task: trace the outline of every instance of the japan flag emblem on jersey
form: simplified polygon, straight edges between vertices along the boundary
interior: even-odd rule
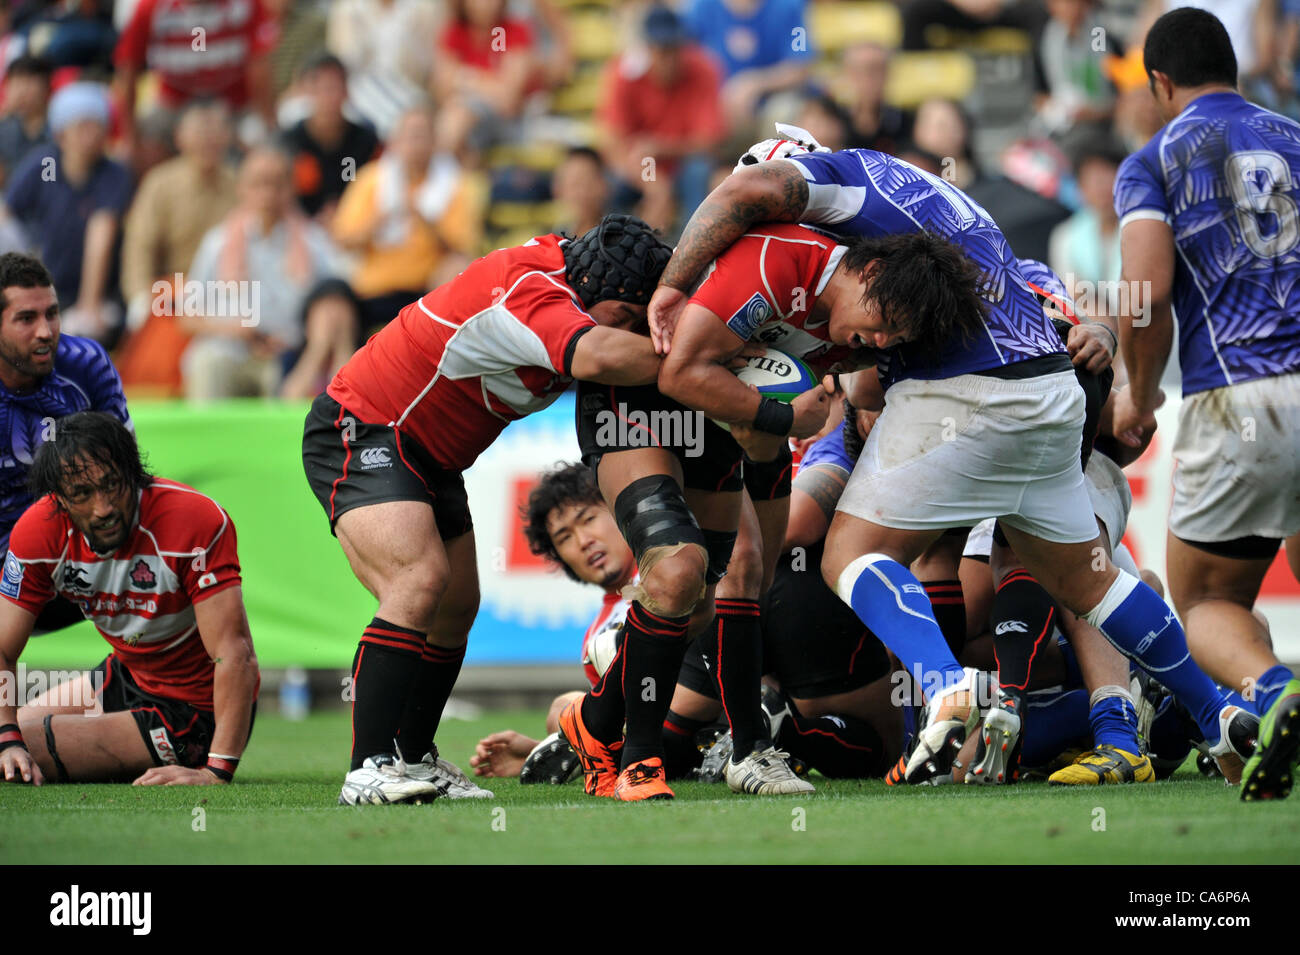
[[[156,576],[144,559],[138,559],[132,569],[130,577],[133,586],[138,589],[150,589],[156,586],[157,580]]]

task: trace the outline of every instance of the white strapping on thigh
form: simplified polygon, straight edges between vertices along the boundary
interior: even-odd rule
[[[1099,604],[1084,615],[1084,619],[1095,628],[1101,630],[1104,622],[1124,601],[1140,583],[1138,578],[1120,569],[1116,578]]]

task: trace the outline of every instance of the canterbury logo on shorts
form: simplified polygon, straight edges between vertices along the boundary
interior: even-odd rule
[[[368,448],[361,451],[360,456],[360,467],[364,470],[393,466],[388,448],[377,447],[379,448]]]

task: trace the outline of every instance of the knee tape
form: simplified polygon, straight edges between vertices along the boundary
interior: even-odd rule
[[[695,548],[709,566],[710,556],[705,537],[690,511],[676,482],[668,475],[652,475],[633,482],[618,495],[614,505],[615,520],[636,557],[640,577],[645,580],[658,562],[687,548]],[[652,598],[638,582],[624,589],[623,595],[642,604],[650,612],[662,615],[672,615],[669,611]]]

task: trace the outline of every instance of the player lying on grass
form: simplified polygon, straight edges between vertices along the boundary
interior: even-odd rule
[[[561,566],[571,578],[601,586],[606,592],[602,607],[584,637],[582,657],[589,682],[595,687],[620,650],[629,602],[619,592],[637,576],[633,557],[587,468],[573,464],[546,475],[533,492],[523,516],[525,534],[533,551]],[[707,629],[694,640],[681,667],[669,714],[662,727],[665,774],[670,778],[684,777],[701,762],[696,735],[715,724],[723,711],[709,674],[717,669],[716,648]],[[494,733],[482,740],[471,762],[479,776],[520,776],[523,782],[567,780],[577,766],[573,751],[557,733],[559,712],[581,692],[561,695],[552,704],[547,721],[548,737],[540,742],[513,731]],[[827,746],[850,729],[844,719],[808,720],[790,719],[773,730],[802,750],[794,754],[830,776],[879,775],[897,756],[901,740],[885,753],[876,730],[869,730],[874,741],[868,747],[849,745],[842,753],[830,754]],[[800,624],[818,617],[809,607],[792,600],[783,605],[786,633],[793,638],[783,657],[806,673],[798,645],[811,632]],[[845,652],[837,663],[862,676],[868,666],[867,654]],[[900,717],[888,707],[888,688],[882,680],[876,712],[883,712],[886,721]],[[825,590],[814,570],[793,573],[816,581]],[[862,625],[849,612],[856,641]],[[884,675],[884,670],[854,685],[863,685]],[[771,593],[784,592],[779,579]],[[741,549],[751,532],[741,534]],[[727,756],[733,747],[727,734]]]
[[[38,451],[31,470],[31,491],[37,499],[14,526],[0,587],[0,678],[15,687],[15,667],[41,610],[58,595],[79,605],[113,650],[95,670],[18,707],[11,698],[0,699],[0,765],[5,779],[32,783],[134,781],[138,784],[199,785],[230,782],[249,739],[260,678],[244,608],[234,525],[214,500],[182,484],[151,476],[144,467],[133,435],[116,418],[99,412],[81,412],[55,421],[53,436]]]
[[[60,307],[50,273],[38,258],[11,251],[0,256],[0,386],[0,407],[4,408],[5,432],[0,438],[0,560],[7,549],[11,529],[33,500],[28,487],[29,466],[38,446],[47,439],[53,420],[78,411],[93,410],[109,413],[132,429],[120,378],[105,349],[92,339],[60,334]],[[47,604],[35,626],[38,631],[57,629],[83,620],[80,608],[60,597]]]
[[[341,804],[386,803],[423,799],[491,797],[438,755],[433,736],[458,675],[479,599],[474,536],[462,474],[508,423],[549,405],[575,378],[620,385],[653,382],[659,362],[647,338],[626,330],[643,322],[646,303],[670,251],[643,222],[624,216],[611,216],[576,241],[549,234],[478,259],[457,277],[404,309],[349,361],[314,403],[306,421],[302,450],[306,475],[357,578],[379,600],[375,615],[364,630],[353,666],[352,761],[340,795]]]
[[[532,494],[524,513],[525,533],[534,552],[563,567],[571,577],[604,586],[607,596],[583,643],[583,660],[593,699],[614,712],[622,705],[622,680],[616,660],[622,659],[626,622],[631,600],[624,594],[639,581],[634,558],[588,468],[572,464],[544,477]],[[699,762],[695,731],[712,725],[723,712],[716,687],[718,622],[709,622],[697,632],[688,654],[712,658],[712,664],[680,665],[668,712],[661,724],[660,765],[666,777],[682,777]],[[567,779],[574,751],[567,741],[554,735],[556,727],[548,718],[548,736],[530,757],[528,747],[536,742],[515,733],[495,734],[481,742],[474,764],[481,775],[518,772],[527,756],[529,765],[538,763],[537,777]],[[756,593],[763,589],[764,564],[757,552],[757,540],[764,534],[754,507],[748,507],[727,570],[727,580],[746,580]],[[748,492],[760,498],[778,494],[779,474],[774,482],[770,468],[763,467],[747,474]],[[790,774],[783,754],[768,742],[758,758],[781,763],[763,782],[785,777],[798,787],[794,791],[811,791],[811,786]],[[551,717],[558,717],[571,702],[581,703],[584,693],[563,694],[551,707]],[[759,785],[749,788],[732,786],[738,791],[765,793],[774,791]],[[760,705],[756,704],[762,737],[768,736]],[[767,492],[759,490],[758,479],[763,478]],[[757,676],[752,695],[759,699]],[[523,781],[533,781],[525,770]]]
[[[688,293],[707,265],[758,222],[805,221],[847,236],[889,237],[926,231],[954,245],[976,276],[941,313],[910,314],[911,301],[887,300],[873,311],[869,339],[880,344],[877,369],[856,374],[857,406],[883,410],[837,508],[821,569],[826,579],[909,670],[919,666],[926,684],[927,720],[908,765],[908,781],[917,782],[949,772],[952,760],[979,717],[977,671],[962,669],[945,643],[925,594],[907,565],[946,529],[997,516],[1017,556],[1053,596],[1101,630],[1118,648],[1161,679],[1191,711],[1220,761],[1242,761],[1226,726],[1240,710],[1231,704],[1188,655],[1185,636],[1174,615],[1149,587],[1105,558],[1093,569],[1094,556],[1104,547],[1090,508],[1061,505],[1086,499],[1084,476],[1075,450],[1084,422],[1084,400],[1065,348],[1021,274],[1010,246],[988,213],[950,184],[895,158],[868,149],[764,161],[731,176],[696,210],[676,248],[652,307],[651,331],[660,348],[668,348]]]

